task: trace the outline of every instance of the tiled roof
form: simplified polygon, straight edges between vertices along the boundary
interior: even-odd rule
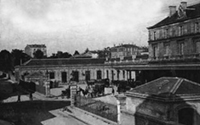
[[[26,66],[45,66],[49,65],[53,66],[58,65],[70,65],[85,64],[104,64],[105,59],[99,59],[83,58],[62,58],[58,59],[32,59],[29,61],[23,64]]]
[[[186,7],[189,9],[186,9],[186,16],[187,14],[186,18],[184,18],[180,19],[178,15],[178,14],[177,10],[176,13],[170,17],[168,17],[164,19],[158,23],[153,26],[152,26],[147,29],[150,29],[158,27],[167,25],[180,22],[187,20],[192,19],[199,17],[200,17],[200,3],[190,6]]]
[[[142,85],[137,87],[132,90],[126,93],[133,94],[141,94],[149,96],[154,96],[158,97],[165,98],[165,99],[170,97],[181,97],[184,95],[191,96],[195,96],[200,95],[200,84],[193,82],[183,78],[173,77],[162,77],[160,78]]]

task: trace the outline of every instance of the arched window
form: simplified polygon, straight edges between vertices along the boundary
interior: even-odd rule
[[[185,125],[193,125],[194,123],[194,109],[190,108],[183,108],[179,110],[178,111],[178,123]]]

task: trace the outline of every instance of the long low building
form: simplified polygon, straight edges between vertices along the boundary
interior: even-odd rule
[[[81,58],[64,58],[60,59],[32,59],[22,65],[18,66],[15,68],[16,76],[17,79],[23,79],[26,75],[38,72],[42,74],[48,78],[49,80],[56,81],[60,82],[61,84],[65,84],[70,82],[70,80],[78,81],[80,82],[83,81],[94,80],[99,79],[103,79],[107,78],[111,80],[120,80],[135,79],[135,72],[132,71],[132,72],[124,70],[116,70],[114,69],[112,64],[110,63],[105,63],[105,59],[82,58]]]

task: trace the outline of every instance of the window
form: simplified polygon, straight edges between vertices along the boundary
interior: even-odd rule
[[[149,41],[153,39],[152,38],[151,31],[147,32],[149,33]]]
[[[165,29],[165,38],[168,38],[169,36],[169,29],[167,29],[169,28]]]
[[[154,31],[154,35],[152,36],[154,36],[153,40],[156,40],[156,31]]]
[[[152,47],[152,49],[153,53],[152,51],[153,55],[153,59],[154,58],[158,57],[158,48],[157,44],[153,44]]]
[[[67,72],[61,72],[61,76],[62,82],[67,82]]]
[[[88,81],[90,80],[90,71],[85,71],[85,80]]]
[[[194,53],[200,53],[200,38],[198,39],[194,39]]]
[[[169,51],[170,47],[169,49],[170,45],[169,43],[164,43],[164,56],[169,56],[169,52],[170,50]]]
[[[49,75],[50,75],[50,79],[54,79],[55,77],[55,73],[54,72],[50,72]]]
[[[193,125],[194,123],[194,109],[190,108],[182,108],[184,109],[180,109],[178,112],[178,123],[185,125]]]
[[[176,36],[176,28],[172,27],[171,28],[172,31],[171,36]]]
[[[98,70],[97,73],[97,79],[102,79],[102,74],[101,70]]]
[[[122,51],[124,51],[124,48],[119,48],[120,53]]]
[[[72,77],[72,79],[70,80],[78,82],[79,80],[79,71],[72,71],[72,75],[71,73]]]
[[[199,31],[199,22],[196,22],[195,25],[195,33],[198,33]]]
[[[114,75],[115,75],[113,70],[111,71],[112,77],[111,77],[113,81],[114,79]]]
[[[109,78],[109,70],[106,70],[107,76],[108,80]]]
[[[179,26],[179,36],[183,35],[183,26]]]
[[[117,70],[117,80],[119,80],[119,78],[120,70]]]
[[[123,70],[123,78],[125,78],[125,70]]]
[[[184,55],[184,43],[185,42],[181,41],[179,42],[178,43],[178,51],[179,55]]]

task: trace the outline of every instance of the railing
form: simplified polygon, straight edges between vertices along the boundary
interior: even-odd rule
[[[133,60],[135,59],[131,60],[127,60],[113,61],[106,61],[105,64],[112,64],[114,65],[121,64],[119,65],[124,64],[147,64],[153,62],[163,62],[167,61],[171,62],[176,61],[174,62],[179,61],[192,61],[190,62],[200,61],[200,55],[198,52],[197,54],[193,54],[181,55],[168,56],[154,57],[150,57],[147,59]]]
[[[149,62],[162,61],[196,61],[200,60],[200,54],[189,54],[185,55],[181,55],[167,56],[157,57],[149,58]]]
[[[128,63],[135,64],[144,64],[148,62],[150,60],[148,59],[141,59],[139,60],[127,60],[113,61],[108,61],[104,63],[107,64],[130,64]]]
[[[110,104],[100,101],[95,100],[91,98],[87,98],[79,95],[76,95],[75,100],[76,100],[75,102],[75,106],[82,109],[92,113],[94,114],[110,120],[116,122],[117,122],[117,105],[114,105]]]

